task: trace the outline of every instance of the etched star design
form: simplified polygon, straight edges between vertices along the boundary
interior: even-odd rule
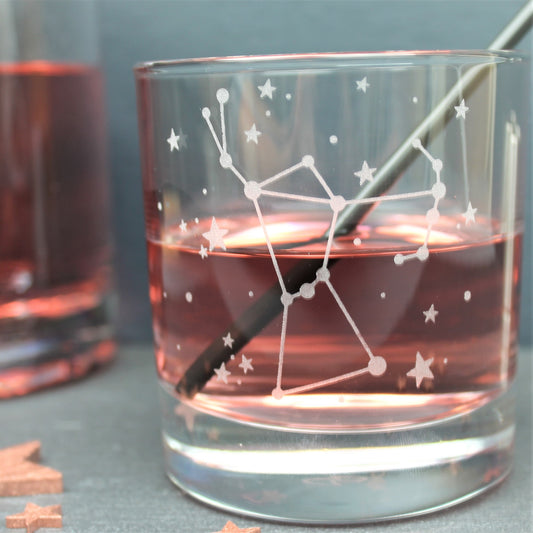
[[[228,376],[232,373],[226,369],[225,364],[226,363],[222,363],[220,367],[214,370],[214,371],[217,376],[217,380],[223,382],[224,384],[228,384]]]
[[[252,358],[247,358],[243,353],[242,355],[242,361],[238,366],[243,369],[244,375],[245,373],[246,375],[248,370],[253,371],[254,369],[251,363],[252,363]]]
[[[208,253],[207,248],[202,245],[204,244],[202,244],[200,249],[199,252],[198,252],[202,259],[204,259],[208,257]]]
[[[243,528],[239,528],[234,522],[228,521],[225,525],[223,529],[214,533],[261,533],[261,528],[259,527]]]
[[[431,358],[424,360],[419,351],[416,355],[416,360],[415,367],[406,374],[409,377],[414,377],[416,380],[416,387],[419,388],[421,383],[424,378],[431,379],[435,378],[429,367],[433,362],[433,358]]]
[[[425,317],[425,323],[432,321],[434,324],[435,322],[436,317],[439,313],[440,312],[435,309],[434,304],[431,304],[430,308],[426,311],[422,311]]]
[[[225,251],[226,249],[223,238],[226,233],[228,233],[228,230],[219,228],[219,227],[214,216],[212,218],[211,226],[209,231],[202,234],[209,242],[209,251],[212,251],[215,247],[219,247]]]
[[[456,112],[456,118],[460,118],[464,119],[466,118],[466,114],[470,108],[465,105],[465,101],[463,98],[459,106],[454,106],[454,108]]]
[[[169,144],[171,153],[175,148],[178,152],[179,150],[179,144],[180,136],[175,134],[174,130],[172,127],[170,136],[166,139]]]
[[[258,137],[262,134],[261,132],[257,130],[255,123],[253,123],[253,124],[249,130],[245,130],[244,133],[246,136],[246,141],[248,142],[252,141],[256,144],[258,144]]]
[[[23,512],[6,517],[6,527],[14,529],[25,528],[28,533],[32,533],[41,528],[62,528],[62,511],[60,505],[54,505],[43,507],[28,502]]]
[[[468,226],[469,223],[475,223],[475,215],[477,211],[477,208],[473,208],[471,202],[469,202],[466,212],[463,213],[463,217],[465,218],[465,222]]]
[[[0,450],[0,496],[18,496],[30,494],[59,493],[63,491],[63,484],[61,472],[37,463],[40,453],[40,441],[32,441]]]
[[[232,348],[233,342],[234,344],[234,340],[231,336],[231,334],[229,331],[226,336],[222,338],[224,345],[224,347],[227,347]]]
[[[276,87],[272,86],[270,78],[268,78],[264,85],[257,87],[260,91],[260,98],[264,98],[265,96],[271,99],[272,101],[273,97],[273,93],[276,89]]]
[[[354,173],[355,176],[360,178],[360,185],[364,185],[362,184],[367,181],[371,182],[374,178],[373,174],[376,170],[376,168],[370,168],[366,160],[363,162],[362,169],[359,171]]]
[[[179,227],[182,232],[188,231],[187,230],[187,223],[182,219],[180,224]]]
[[[367,80],[367,79],[366,75],[363,79],[359,80],[356,81],[357,87],[357,91],[361,91],[364,93],[366,93],[367,88],[371,86],[370,85]]]

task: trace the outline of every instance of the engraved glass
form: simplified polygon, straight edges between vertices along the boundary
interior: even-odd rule
[[[251,515],[300,522],[356,523],[425,512],[463,501],[502,480],[511,468],[514,432],[513,381],[517,366],[517,334],[523,217],[522,193],[527,171],[528,68],[526,58],[514,53],[466,51],[285,56],[205,59],[142,64],[136,70],[150,285],[157,367],[162,401],[164,446],[168,476],[184,490],[207,503]]]

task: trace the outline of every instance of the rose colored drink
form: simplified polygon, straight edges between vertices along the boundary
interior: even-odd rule
[[[0,397],[21,394],[43,386],[82,375],[95,365],[110,360],[113,350],[105,301],[110,289],[110,246],[102,78],[97,68],[82,65],[32,62],[0,66]]]
[[[396,216],[375,227],[361,226],[355,234],[336,240],[331,253],[330,282],[373,355],[384,358],[387,368],[379,376],[368,372],[350,377],[350,373],[368,367],[368,355],[325,283],[317,284],[312,298],[297,298],[289,309],[280,384],[284,391],[303,388],[297,395],[289,393],[278,401],[271,394],[278,380],[282,319],[281,313],[239,352],[232,353],[231,339],[224,340],[226,328],[277,281],[271,259],[261,241],[251,242],[249,236],[262,234],[253,219],[220,219],[219,226],[232,229],[225,237],[227,251],[213,250],[204,259],[199,252],[211,220],[189,221],[186,233],[178,227],[167,229],[162,241],[148,240],[148,250],[158,369],[161,379],[175,386],[187,369],[215,339],[228,354],[225,380],[215,374],[193,401],[194,406],[239,418],[298,427],[387,426],[394,411],[395,425],[428,421],[476,408],[500,393],[514,375],[517,344],[518,273],[522,237],[486,237],[488,230],[480,223],[477,232],[468,229],[468,240],[462,240],[454,219],[443,222],[430,241],[430,255],[426,261],[413,260],[397,266],[394,261],[395,253],[416,250],[419,237],[424,234],[423,217]],[[290,242],[294,235],[276,235],[277,257],[281,273],[288,272],[298,262],[323,257],[323,243],[283,250],[283,242]],[[292,216],[293,226],[312,240],[328,228],[315,222],[304,223]],[[505,289],[504,270],[513,267],[512,287]],[[292,219],[288,213],[270,220],[271,227]],[[332,409],[338,411],[338,420],[331,420]],[[421,376],[416,378],[418,352]],[[332,379],[323,385],[309,385]]]

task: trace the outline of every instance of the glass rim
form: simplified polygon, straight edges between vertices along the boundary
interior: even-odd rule
[[[517,60],[522,61],[530,58],[530,54],[525,51],[515,50],[468,49],[458,50],[407,50],[348,52],[291,53],[277,54],[237,55],[144,61],[134,64],[133,69],[136,76],[151,75],[189,68],[213,68],[215,73],[218,68],[222,71],[235,73],[267,65],[273,70],[288,68],[291,61],[295,63],[304,70],[308,68],[331,68],[335,61],[349,62],[339,66],[357,66],[357,62],[369,63],[381,60],[393,61],[389,65],[395,65],[394,60],[406,61],[413,60],[412,64],[402,63],[402,66],[415,66],[420,61],[435,58],[447,59],[459,61],[468,59],[470,64],[491,63]],[[224,70],[230,66],[235,66],[235,70]],[[204,74],[212,73],[203,71]]]

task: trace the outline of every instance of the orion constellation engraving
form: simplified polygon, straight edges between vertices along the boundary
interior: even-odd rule
[[[381,376],[388,369],[385,358],[374,354],[330,280],[329,260],[337,221],[340,212],[350,205],[416,198],[416,197],[433,196],[434,200],[433,207],[426,212],[427,230],[423,245],[413,254],[397,254],[393,260],[398,266],[411,259],[426,260],[429,254],[428,244],[432,226],[438,221],[440,214],[438,210],[439,201],[445,196],[446,188],[439,177],[443,166],[441,160],[433,158],[424,148],[418,138],[412,144],[414,148],[420,150],[431,163],[436,177],[435,182],[431,189],[406,193],[385,195],[360,199],[347,199],[341,195],[335,195],[317,168],[313,157],[308,154],[303,156],[299,162],[261,181],[247,180],[234,165],[232,158],[227,149],[227,141],[225,117],[225,106],[230,96],[227,89],[221,88],[216,91],[216,97],[219,104],[220,128],[220,138],[215,131],[211,117],[211,110],[205,106],[202,110],[202,114],[219,152],[219,163],[221,167],[230,171],[242,184],[244,194],[253,204],[282,294],[281,299],[283,309],[276,385],[272,392],[273,398],[280,399],[287,395],[313,390],[356,377],[367,373],[375,377]],[[341,375],[288,389],[282,389],[282,384],[285,344],[290,307],[296,299],[313,300],[317,284],[324,284],[330,293],[368,358],[367,366]],[[261,196],[287,199],[328,205],[332,213],[322,265],[316,272],[316,276],[313,282],[302,284],[297,292],[291,293],[286,288],[259,202]],[[306,168],[316,179],[328,198],[281,192],[265,188],[289,177],[295,172]],[[210,231],[203,234],[210,244],[209,251],[218,246],[225,250],[223,236],[228,230],[221,230],[213,217]],[[361,182],[372,181],[375,168],[371,168],[364,160],[361,171],[353,173]],[[258,86],[261,98],[267,97],[272,98],[272,93],[275,89],[268,78],[263,86]],[[215,371],[218,380],[226,383],[229,373],[224,363]],[[357,88],[365,92],[369,85],[364,77]],[[250,130],[244,133],[249,137]]]

